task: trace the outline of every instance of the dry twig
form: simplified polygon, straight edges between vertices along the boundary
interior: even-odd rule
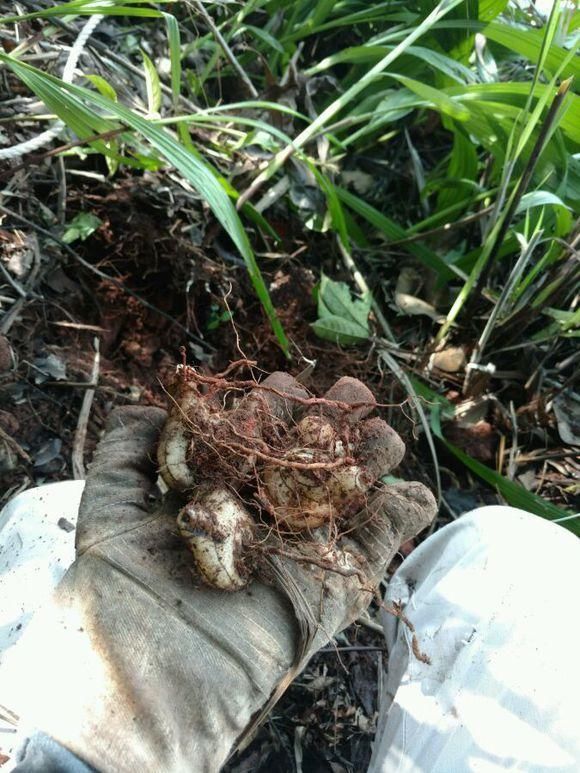
[[[75,433],[72,454],[72,470],[74,479],[85,479],[84,452],[88,422],[95,393],[95,388],[89,388],[84,395]],[[94,342],[95,352],[90,382],[93,387],[97,386],[98,381],[100,360],[99,339],[95,337]]]

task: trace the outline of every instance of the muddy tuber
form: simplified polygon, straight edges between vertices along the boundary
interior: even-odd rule
[[[275,531],[279,542],[289,545],[320,542],[312,530],[331,529],[336,536],[348,531],[348,521],[365,507],[368,497],[383,476],[400,463],[406,450],[401,439],[381,418],[368,416],[377,406],[372,392],[361,382],[351,377],[341,377],[323,397],[313,397],[288,373],[276,372],[259,383],[201,374],[186,366],[180,366],[170,390],[171,406],[158,448],[159,471],[169,487],[191,498],[178,515],[178,529],[193,554],[199,572],[206,584],[225,590],[237,590],[247,585],[257,564],[256,555],[267,531]]]

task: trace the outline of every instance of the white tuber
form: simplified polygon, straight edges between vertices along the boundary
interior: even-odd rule
[[[224,590],[237,590],[243,588],[249,580],[250,568],[245,558],[245,549],[254,537],[254,522],[243,506],[227,488],[214,488],[206,490],[194,500],[187,504],[180,512],[177,519],[179,531],[193,554],[197,567],[204,580],[213,587]]]

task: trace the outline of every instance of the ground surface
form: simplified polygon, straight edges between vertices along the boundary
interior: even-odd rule
[[[87,241],[73,245],[76,254],[93,267],[117,280],[116,285],[93,272],[54,242],[16,218],[7,217],[0,232],[5,266],[26,295],[7,285],[3,335],[4,352],[1,405],[3,502],[27,487],[72,477],[71,461],[75,445],[87,465],[112,407],[130,403],[166,405],[166,398],[160,380],[180,359],[183,345],[190,361],[209,371],[218,371],[242,354],[257,361],[264,371],[286,368],[297,374],[316,361],[309,385],[321,393],[341,375],[355,375],[371,385],[379,401],[394,405],[383,414],[407,441],[408,452],[399,474],[433,486],[431,462],[396,381],[378,370],[371,346],[344,350],[315,338],[309,324],[316,318],[312,290],[320,270],[334,262],[333,248],[316,234],[308,245],[288,242],[288,251],[263,261],[273,299],[294,346],[295,358],[289,364],[277,345],[242,266],[210,227],[197,245],[190,239],[191,213],[199,214],[199,204],[190,202],[174,183],[160,175],[142,179],[118,179],[113,182],[72,181],[67,190],[68,219],[90,208],[104,223]],[[386,656],[381,635],[363,623],[352,626],[316,658],[288,692],[250,746],[230,766],[230,771],[290,771],[301,761],[302,771],[362,771],[368,762],[377,709],[377,684]],[[53,208],[59,188],[51,166],[45,172],[35,169],[21,175],[18,184],[21,194],[14,211],[37,224],[50,225],[37,216]],[[496,501],[495,494],[469,481],[461,470],[444,471],[444,491],[449,503],[460,512],[479,503]],[[100,353],[97,384],[84,439],[79,434],[79,415],[95,363],[95,339]],[[492,439],[484,435],[475,439],[485,454]],[[232,309],[235,323],[227,319],[216,324],[226,308]],[[303,249],[300,262],[289,254],[298,247]],[[442,510],[439,524],[445,523],[452,515]],[[139,294],[141,300],[127,294],[128,289]],[[188,340],[184,326],[196,340]]]

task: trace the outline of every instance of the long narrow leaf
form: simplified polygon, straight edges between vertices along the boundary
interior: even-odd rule
[[[572,519],[566,520],[570,513],[556,506],[539,496],[529,491],[522,486],[506,478],[467,454],[445,438],[436,419],[432,424],[433,432],[456,458],[457,458],[468,468],[491,486],[497,489],[504,498],[511,506],[525,510],[552,521],[562,520],[561,526],[580,536],[580,520]],[[432,411],[432,417],[436,415],[436,411]]]
[[[338,196],[346,205],[386,235],[392,241],[403,239],[407,236],[407,232],[392,220],[358,197],[342,188],[336,186],[335,190]],[[443,260],[438,254],[417,242],[410,242],[403,245],[406,249],[427,266],[435,271],[442,278],[448,279],[454,276],[454,272]]]
[[[67,84],[5,54],[0,53],[0,59],[38,95],[54,112],[65,120],[86,103],[96,106],[115,116],[147,139],[160,154],[181,173],[206,201],[242,255],[255,290],[266,312],[281,347],[288,354],[288,341],[275,311],[248,238],[234,206],[218,180],[215,171],[199,154],[190,152],[179,143],[166,131],[122,105],[108,99],[102,95],[73,84]],[[79,136],[86,137],[94,133],[91,127],[77,125],[74,130],[80,132]],[[104,121],[94,113],[95,123]]]
[[[400,43],[364,75],[359,81],[355,83],[323,110],[311,124],[296,137],[292,144],[277,154],[264,171],[254,181],[248,190],[240,197],[239,205],[243,204],[260,188],[262,184],[273,176],[276,172],[296,150],[301,148],[310,140],[339,112],[347,105],[384,71],[418,39],[427,32],[452,9],[459,5],[462,0],[441,0],[438,4],[424,20],[409,31],[404,40]]]

